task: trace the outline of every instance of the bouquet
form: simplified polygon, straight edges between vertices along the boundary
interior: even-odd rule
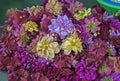
[[[0,70],[9,72],[7,77],[8,81],[120,81],[120,24],[120,14],[116,17],[107,13],[100,5],[96,5],[91,8],[86,9],[83,4],[77,1],[73,0],[44,0],[42,4],[35,6],[29,7],[22,10],[14,9],[9,9],[6,14],[8,17],[4,24],[1,28],[2,29],[2,33],[0,37]]]

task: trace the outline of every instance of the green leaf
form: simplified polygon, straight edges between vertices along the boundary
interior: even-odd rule
[[[26,42],[30,39],[29,38],[25,33],[25,36],[24,34],[22,38],[24,42]]]

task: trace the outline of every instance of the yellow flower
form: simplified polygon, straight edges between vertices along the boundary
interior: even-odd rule
[[[24,22],[23,26],[25,30],[26,31],[33,32],[34,31],[38,31],[38,26],[35,22],[31,21],[29,21],[25,23]]]
[[[71,51],[74,51],[76,55],[78,52],[81,52],[83,48],[82,47],[82,43],[80,39],[78,37],[76,33],[72,33],[74,34],[70,34],[72,35],[68,37],[64,40],[63,41],[62,46],[61,44],[61,49],[63,49],[66,55],[69,55]]]
[[[37,55],[44,58],[51,60],[54,58],[55,54],[60,52],[59,44],[56,42],[54,42],[54,40],[52,36],[47,36],[49,35],[45,36],[39,41],[38,40],[36,51],[37,49]]]
[[[74,15],[74,16],[77,20],[84,19],[86,16],[91,15],[91,9],[89,7],[88,9],[84,11],[78,10],[76,12]]]
[[[62,3],[61,3],[57,0],[48,0],[48,3],[46,5],[46,9],[50,11],[49,12],[54,14],[55,15],[60,15],[60,14],[62,11]]]

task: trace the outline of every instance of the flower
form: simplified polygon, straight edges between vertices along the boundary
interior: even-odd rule
[[[36,38],[32,40],[29,46],[27,46],[27,50],[31,53],[36,53],[36,48],[35,48],[37,45],[38,40],[39,41],[40,36],[36,36]]]
[[[21,67],[22,64],[19,58],[14,56],[13,57],[5,56],[0,55],[0,69],[3,70],[8,70],[10,72],[15,70],[16,68]]]
[[[112,26],[110,27],[116,29],[120,31],[120,21],[116,19],[117,20],[113,19],[110,26]]]
[[[114,48],[119,49],[120,47],[120,36],[112,36],[111,41],[111,43],[116,47]]]
[[[51,22],[52,24],[48,26],[48,28],[51,33],[57,33],[60,37],[62,39],[66,38],[65,37],[73,32],[73,28],[74,26],[71,20],[69,19],[68,18],[66,15],[62,16],[58,15],[57,19],[52,19]]]
[[[74,12],[78,10],[84,11],[85,9],[85,7],[83,7],[83,3],[81,3],[78,1],[71,1],[70,3],[70,7],[68,9],[72,14],[76,13]]]
[[[90,80],[95,80],[95,79],[97,75],[97,71],[96,73],[97,68],[92,66],[88,66],[87,62],[83,61],[81,61],[77,63],[75,67],[76,72],[79,76],[80,78],[84,78]]]
[[[59,53],[60,50],[59,45],[56,41],[55,43],[54,40],[52,36],[51,36],[45,35],[47,36],[43,36],[41,40],[38,41],[36,49],[37,51],[37,55],[40,57],[42,57],[50,60],[53,59],[56,53]]]
[[[31,16],[32,15],[34,16],[41,12],[44,8],[41,6],[37,6],[39,5],[35,6],[32,6],[30,9],[29,7],[26,9],[24,10],[28,10]]]
[[[110,25],[107,21],[106,23],[102,23],[100,26],[100,32],[99,30],[100,35],[99,33],[98,37],[105,41],[109,41],[110,40],[110,36],[108,35],[110,35],[109,31],[110,27]]]
[[[36,23],[32,21],[29,21],[25,23],[24,22],[23,26],[25,30],[26,31],[33,32],[34,31],[38,31],[38,27],[37,23]]]
[[[71,55],[64,55],[64,53],[59,53],[61,54],[56,55],[54,59],[54,64],[53,62],[54,66],[54,67],[59,68],[71,67],[71,66],[73,62],[73,56]]]
[[[83,11],[81,10],[77,10],[74,15],[74,17],[78,20],[84,19],[85,17],[91,14],[91,9],[89,7],[88,9]]]
[[[87,42],[88,44],[87,40],[88,42],[88,34],[89,34],[86,28],[83,26],[79,24],[74,24],[75,28],[79,38],[80,38],[82,42],[86,44]]]
[[[28,11],[24,10],[23,11],[15,9],[15,11],[14,9],[11,13],[11,15],[6,22],[6,24],[10,24],[8,25],[13,24],[17,24],[24,23],[27,19],[29,16],[29,15]]]
[[[120,62],[120,58],[118,57],[109,57],[110,61],[111,59],[113,63],[113,69],[116,73],[120,73],[120,66],[119,68]]]
[[[78,37],[77,33],[75,32],[72,34],[64,40],[61,42],[63,42],[61,46],[61,49],[63,49],[65,54],[68,55],[72,52],[70,51],[74,51],[76,55],[79,51],[80,53],[83,49],[82,46],[82,42],[81,41]]]
[[[46,65],[50,63],[51,62],[43,58],[39,58],[34,55],[36,54],[27,54],[26,50],[24,50],[26,49],[22,47],[18,47],[16,53],[15,51],[15,56],[19,58],[21,60],[22,64],[25,69],[30,71],[31,72],[41,72],[41,74]]]
[[[11,33],[13,32],[6,32],[3,34],[2,35],[0,38],[0,48],[4,48],[5,50],[3,51],[7,52],[11,52],[16,50],[17,48],[17,44],[16,37]]]
[[[23,69],[22,67],[21,69],[19,69],[8,74],[8,81],[28,81],[29,75],[28,71]]]
[[[62,3],[61,3],[57,0],[48,0],[48,3],[46,5],[46,9],[50,11],[49,12],[54,14],[55,15],[60,15],[62,11]]]
[[[120,79],[120,74],[116,73],[113,73],[109,76],[108,76],[101,80],[102,81],[119,81]]]
[[[40,30],[45,33],[48,34],[49,33],[48,28],[48,27],[51,23],[52,16],[50,16],[46,14],[45,16],[44,14],[42,20],[41,18],[40,26]]]
[[[95,33],[95,32],[100,30],[100,28],[98,27],[100,24],[100,22],[96,19],[93,17],[87,17],[86,19],[85,17],[84,23],[85,21],[85,26],[90,32]]]
[[[94,43],[90,44],[89,47],[89,51],[90,53],[95,55],[99,57],[101,57],[105,56],[106,52],[107,54],[106,48],[107,50],[107,46],[106,46],[104,41],[97,39],[99,40],[95,40]]]

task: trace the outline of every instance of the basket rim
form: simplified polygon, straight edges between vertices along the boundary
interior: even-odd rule
[[[97,2],[105,6],[106,6],[116,9],[120,10],[120,6],[116,6],[111,4],[109,4],[105,2],[103,1],[105,0],[97,0]]]

